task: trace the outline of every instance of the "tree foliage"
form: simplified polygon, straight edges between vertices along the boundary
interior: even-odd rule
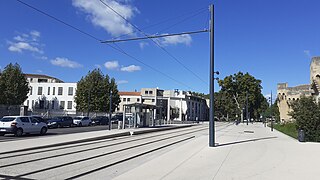
[[[315,102],[315,100],[311,97],[302,97],[301,99],[290,104],[292,111],[288,114],[293,117],[292,118],[296,120],[297,128],[305,131],[305,137],[306,141],[311,141],[320,142],[320,104]]]
[[[267,106],[264,106],[266,101],[265,97],[261,93],[262,86],[261,85],[261,80],[258,80],[248,73],[244,74],[241,71],[236,74],[225,77],[223,80],[218,81],[219,85],[221,88],[221,93],[226,100],[225,107],[226,105],[229,112],[230,112],[232,108],[236,109],[236,114],[241,114],[241,109],[245,108],[246,104],[246,97],[248,96],[248,114],[250,118],[254,118],[258,119]]]
[[[88,104],[89,106],[89,112],[109,112],[110,98],[110,93],[112,90],[112,113],[120,102],[120,97],[118,93],[117,85],[114,78],[110,79],[108,75],[103,75],[100,69],[94,69],[94,70],[90,72],[86,76],[81,78],[81,79],[77,84],[77,89],[75,98],[76,106],[77,111],[84,112],[88,111]]]
[[[27,95],[29,91],[29,85],[27,80],[22,72],[21,68],[20,67],[17,63],[15,64],[10,63],[5,67],[3,71],[0,75],[0,104],[7,105],[21,105],[28,97]]]

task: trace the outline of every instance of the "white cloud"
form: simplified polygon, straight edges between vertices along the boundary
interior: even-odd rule
[[[13,41],[8,41],[9,46],[8,49],[10,51],[14,52],[18,52],[20,53],[25,51],[29,51],[35,53],[42,54],[44,53],[42,49],[43,44],[40,44],[38,39],[40,36],[40,32],[33,30],[28,34],[22,33],[18,33],[20,34],[14,37],[13,36]]]
[[[42,73],[44,71],[40,70],[36,70],[37,73]]]
[[[112,69],[116,69],[120,66],[119,65],[118,61],[109,61],[104,64],[104,65],[107,69],[111,70]]]
[[[129,82],[126,80],[121,80],[117,81],[118,86],[120,84],[127,84]]]
[[[91,1],[85,0],[73,0],[72,2],[73,6],[79,9],[87,14],[87,18],[90,20],[93,25],[101,27],[113,36],[118,36],[123,34],[132,33],[133,31],[133,27],[116,14],[106,6],[98,0]],[[137,8],[132,6],[128,4],[127,5],[128,1],[118,1],[120,2],[109,0],[105,0],[103,1],[124,17],[128,20],[132,19],[134,15],[138,12]]]
[[[39,49],[40,48],[34,46],[29,43],[25,42],[18,42],[12,43],[14,42],[9,42],[10,46],[9,46],[8,50],[14,52],[21,52],[25,50],[27,51],[36,52],[42,54],[43,52],[43,51]]]
[[[122,66],[121,71],[130,72],[138,71],[142,69],[141,68],[140,66],[133,65],[129,65],[131,66],[123,67]]]
[[[141,42],[139,43],[140,49],[144,49],[145,45],[146,46],[150,44],[146,42]]]
[[[40,32],[35,30],[34,30],[30,32],[30,36],[31,35],[35,37],[40,37]]]
[[[14,40],[19,41],[25,41],[27,40],[19,35],[15,37],[14,36]]]
[[[310,58],[311,58],[311,55],[310,50],[304,50],[303,52]]]
[[[95,64],[94,67],[97,68],[101,69],[101,65],[97,64]]]
[[[188,34],[183,34],[185,35],[170,36],[161,38],[158,42],[163,45],[167,46],[170,45],[174,45],[181,44],[190,45],[192,41],[192,39],[190,35]]]
[[[73,68],[79,68],[84,66],[74,61],[70,60],[66,58],[64,58],[58,57],[50,61],[51,63],[52,64],[56,66],[64,67]]]

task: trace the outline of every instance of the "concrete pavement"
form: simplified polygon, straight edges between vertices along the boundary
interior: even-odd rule
[[[150,128],[125,129],[114,129],[110,131],[108,130],[104,130],[88,132],[69,134],[65,134],[45,136],[40,136],[37,138],[33,138],[15,137],[21,140],[1,142],[0,150],[0,154],[5,152],[14,151],[20,151],[34,148],[35,149],[44,147],[55,146],[59,145],[76,143],[83,142],[88,142],[90,141],[125,136],[129,136],[133,134],[141,134],[162,131],[180,128],[186,128],[192,126],[192,124],[182,124],[178,125],[174,125],[158,126]]]
[[[221,179],[225,180],[234,179],[290,179],[320,179],[319,165],[320,161],[320,144],[316,143],[301,143],[275,130],[271,133],[270,128],[265,127],[260,123],[258,124],[242,124],[230,126],[216,133],[216,137],[217,147],[211,148],[208,147],[208,138],[207,134],[195,139],[135,168],[115,178],[117,180],[150,179],[194,180]]]

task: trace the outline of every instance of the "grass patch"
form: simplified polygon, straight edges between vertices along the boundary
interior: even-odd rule
[[[296,128],[296,123],[287,123],[283,124],[274,124],[274,128],[279,131],[283,133],[296,139],[298,138],[298,130]]]

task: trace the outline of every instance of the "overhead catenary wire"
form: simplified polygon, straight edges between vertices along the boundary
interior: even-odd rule
[[[164,76],[165,76],[173,81],[190,89],[194,90],[195,89],[175,79],[163,72],[147,64],[135,57],[129,54],[120,47],[119,45],[115,44],[114,45],[118,47],[116,48],[114,47],[109,44],[108,44],[109,46],[118,51],[124,54],[134,60],[146,66]]]
[[[159,33],[160,33],[166,30],[170,29],[175,26],[181,23],[182,23],[187,20],[193,18],[198,15],[204,12],[207,12],[207,6],[206,8],[202,8],[192,12],[188,12],[190,13],[193,14],[176,23],[159,31]],[[148,26],[143,27],[140,29],[146,30],[164,23],[169,21],[173,19],[176,19],[183,16],[184,15],[182,15],[172,18],[167,18],[154,24],[152,24]],[[113,38],[116,39],[132,34],[136,32],[136,31],[128,33],[115,37]],[[197,13],[193,15],[194,12],[196,12]],[[184,14],[186,14],[185,12]]]
[[[100,39],[86,32],[85,32],[78,28],[57,18],[37,8],[20,0],[16,0],[20,3],[40,13],[55,20],[56,21],[57,21],[73,29],[89,37],[98,41],[102,41]]]
[[[190,69],[179,60],[172,54],[162,46],[156,41],[151,38],[149,38],[155,45],[161,49],[166,53],[173,59],[188,71],[196,77],[206,85],[208,85],[208,82],[205,81]],[[128,20],[123,16],[115,10],[105,2],[102,0],[100,0],[101,3],[107,7],[116,14],[120,17],[126,22],[143,34],[143,35],[147,37],[148,35],[135,25]]]
[[[111,40],[101,41],[101,43],[112,43],[119,42],[130,41],[139,40],[156,38],[165,37],[181,35],[190,34],[194,34],[206,32],[210,31],[208,29],[204,29],[204,30],[195,31],[179,33],[168,34],[156,35],[149,36],[143,37],[132,38],[126,39],[119,39]]]
[[[84,35],[85,35],[96,41],[101,42],[102,40],[72,25],[45,12],[35,7],[20,0],[16,0],[20,3],[42,14],[70,28],[79,32]],[[108,46],[117,51],[144,65],[151,69],[152,70],[164,76],[173,81],[190,89],[194,90],[195,89],[179,81],[163,72],[147,64],[135,57],[124,51],[123,49],[118,46],[117,46],[118,48],[115,47],[109,44],[108,45]]]

